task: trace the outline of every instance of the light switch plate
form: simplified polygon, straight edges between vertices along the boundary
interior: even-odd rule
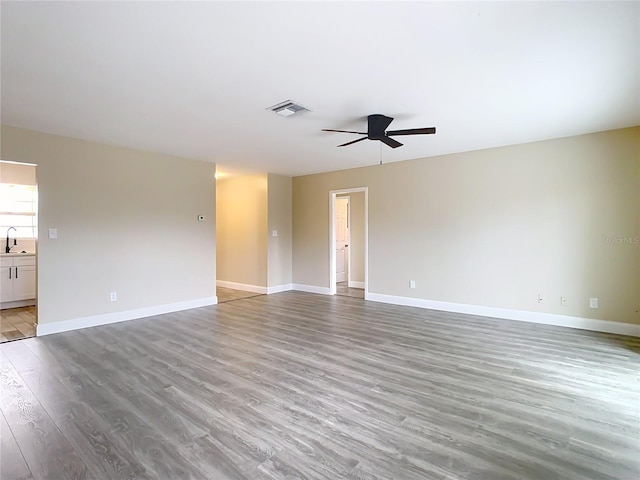
[[[273,237],[277,237],[278,235],[278,231],[276,230],[272,230],[272,235]]]
[[[57,239],[58,237],[58,235],[57,228],[49,228],[48,231],[48,238],[51,239]]]

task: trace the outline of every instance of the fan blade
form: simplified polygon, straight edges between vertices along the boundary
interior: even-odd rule
[[[340,147],[347,146],[367,139],[367,137],[363,137],[356,140],[339,145],[337,146]]]
[[[379,139],[379,140],[391,147],[394,148],[396,148],[402,146],[403,144],[395,140],[388,137],[383,137]]]
[[[388,131],[386,134],[389,136],[407,135],[430,134],[436,134],[436,127],[427,127],[429,128],[408,129],[402,130]]]
[[[366,135],[368,133],[364,132],[346,131],[342,130],[326,129],[322,129],[322,131],[329,132],[349,133],[356,134]]]
[[[376,136],[383,136],[386,129],[391,123],[394,119],[380,114],[374,114],[368,116],[368,135],[372,138]]]

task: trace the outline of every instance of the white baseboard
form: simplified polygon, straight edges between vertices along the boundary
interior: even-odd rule
[[[0,303],[0,310],[12,308],[24,307],[25,306],[32,306],[36,305],[36,300],[34,299],[31,299],[27,300],[23,300],[7,302]]]
[[[218,304],[217,296],[213,296],[192,300],[131,310],[78,318],[56,322],[37,325],[37,336],[41,336],[79,329],[125,321],[157,315]]]
[[[255,285],[245,284],[220,280],[216,281],[217,286],[251,292],[261,294],[270,294],[282,292],[292,290],[292,284],[285,284],[268,287],[264,287]]]
[[[245,291],[262,294],[267,294],[267,287],[248,284],[239,283],[220,280],[217,280],[216,283],[217,286]]]
[[[537,312],[462,304],[406,297],[373,293],[367,293],[365,300],[398,305],[409,306],[451,312],[536,323],[580,329],[640,337],[640,325],[570,316]]]
[[[358,288],[363,289],[365,288],[365,284],[364,282],[354,281],[349,281],[348,283],[348,287],[351,288]]]
[[[289,291],[293,289],[293,287],[291,283],[287,284],[285,284],[268,287],[267,288],[267,294],[271,294],[278,293],[286,291]]]
[[[322,294],[327,295],[332,295],[330,287],[322,287],[310,285],[298,284],[293,284],[291,289],[295,290],[310,293]]]

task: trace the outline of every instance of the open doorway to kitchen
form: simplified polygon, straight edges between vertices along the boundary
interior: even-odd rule
[[[330,286],[331,294],[342,296],[365,298],[367,290],[368,264],[368,189],[363,187],[349,189],[330,191]]]
[[[37,294],[36,290],[37,262],[37,223],[38,201],[36,165],[4,161],[0,161],[0,230],[2,237],[0,256],[0,343],[32,337],[36,335],[37,317]]]

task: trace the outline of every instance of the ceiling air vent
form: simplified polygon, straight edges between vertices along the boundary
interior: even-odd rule
[[[287,117],[306,112],[310,110],[303,106],[291,100],[287,100],[287,101],[279,103],[273,106],[267,108],[267,110],[270,110],[282,116]]]

